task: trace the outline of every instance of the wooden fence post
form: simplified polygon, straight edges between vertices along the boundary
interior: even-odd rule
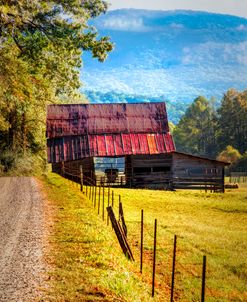
[[[140,252],[140,271],[142,274],[143,264],[143,225],[144,221],[143,208],[141,211],[141,237]]]
[[[119,195],[119,215],[118,220],[120,221],[121,214],[120,211],[121,197],[120,193]]]
[[[105,183],[103,183],[103,192],[102,207],[102,218],[104,222],[105,216]]]
[[[95,186],[94,199],[94,209],[96,207],[97,193],[97,186]]]
[[[134,261],[134,258],[129,245],[120,224],[116,219],[113,210],[111,206],[106,208],[108,209],[107,210],[114,230],[118,239],[120,245],[124,254],[131,260]]]
[[[155,219],[154,230],[154,239],[153,256],[153,263],[152,280],[152,297],[154,297],[155,283],[155,277],[156,261],[156,251],[157,235],[157,219]]]
[[[108,208],[110,205],[110,184],[108,184]],[[107,211],[107,225],[109,225],[109,215]]]
[[[203,258],[203,262],[202,275],[202,282],[201,297],[201,302],[204,302],[205,300],[205,288],[206,272],[206,257],[204,254]]]
[[[82,165],[80,165],[80,189],[82,193],[83,191],[83,172]]]
[[[100,184],[99,191],[98,204],[98,216],[100,213],[100,200],[101,194],[100,196],[101,192],[101,186]]]
[[[223,165],[222,170],[222,193],[225,193],[225,169]]]
[[[175,234],[174,238],[174,242],[173,257],[172,272],[172,276],[171,291],[171,297],[170,301],[173,302],[174,291],[175,275],[175,271],[176,255],[176,249],[177,241],[177,237]]]
[[[120,202],[119,205],[119,222],[121,223],[124,234],[126,237],[127,239],[127,227],[125,222],[123,209],[122,202]]]
[[[93,205],[94,203],[94,187],[92,183],[91,185],[92,189],[91,194],[91,199]]]

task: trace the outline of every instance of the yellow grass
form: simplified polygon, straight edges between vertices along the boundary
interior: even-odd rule
[[[114,210],[118,218],[118,196],[121,195],[128,232],[128,238],[136,261],[133,265],[123,256],[112,229],[102,221],[102,199],[103,195],[101,190],[100,216],[97,215],[98,205],[98,194],[95,209],[92,202],[79,192],[79,187],[53,174],[49,174],[46,180],[46,190],[56,209],[56,215],[55,230],[52,238],[55,255],[52,276],[52,288],[45,298],[50,301],[170,301],[171,270],[174,234],[178,236],[178,246],[175,281],[175,301],[200,301],[201,285],[202,255],[207,255],[206,301],[247,301],[247,290],[246,286],[247,274],[247,235],[246,231],[247,205],[247,187],[242,187],[237,190],[228,190],[225,194],[194,191],[181,191],[175,192],[151,190],[123,189],[114,189]],[[153,238],[153,226],[155,217],[158,221],[157,258],[155,298],[151,299],[151,281]],[[144,212],[144,260],[143,275],[139,275],[140,217],[142,208]],[[105,207],[108,201],[106,188],[105,195]]]

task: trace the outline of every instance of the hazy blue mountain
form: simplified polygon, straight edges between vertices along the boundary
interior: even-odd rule
[[[233,87],[239,90],[247,89],[247,19],[228,15],[189,11],[159,11],[137,10],[132,9],[111,11],[95,20],[93,24],[98,28],[101,34],[109,35],[116,46],[106,62],[102,64],[89,58],[88,54],[84,54],[84,65],[81,77],[87,91],[93,91],[101,95],[105,93],[125,94],[131,98],[143,96],[146,100],[154,98],[164,100],[176,101],[189,103],[200,94],[208,98],[213,97],[220,99],[226,90]],[[94,101],[89,93],[89,97]]]

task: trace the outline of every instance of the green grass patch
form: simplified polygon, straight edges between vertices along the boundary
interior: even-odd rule
[[[79,190],[77,186],[55,174],[49,173],[46,177],[42,178],[43,186],[50,204],[48,208],[52,209],[53,223],[49,237],[50,245],[50,254],[47,259],[51,264],[51,270],[49,274],[49,283],[47,288],[44,293],[43,301],[151,301],[150,294],[151,290],[150,287],[140,280],[137,272],[136,265],[127,260],[121,251],[111,227],[106,225],[96,213],[91,203]]]
[[[242,186],[239,190],[227,190],[226,194],[216,193],[208,193],[197,191],[180,191],[174,192],[153,190],[119,189],[114,190],[116,195],[121,194],[129,236],[136,258],[139,253],[138,246],[139,246],[141,209],[144,209],[144,240],[145,258],[144,269],[146,274],[151,274],[151,253],[153,242],[153,232],[154,218],[158,219],[157,278],[157,287],[165,291],[164,281],[168,284],[168,291],[171,280],[173,241],[174,233],[178,236],[177,244],[178,248],[175,288],[176,296],[179,301],[200,301],[201,285],[202,255],[207,255],[206,301],[247,301],[247,234],[246,230],[247,212],[247,187]]]

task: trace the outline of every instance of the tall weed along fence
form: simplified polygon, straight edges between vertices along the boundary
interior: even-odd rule
[[[157,218],[154,220],[154,224],[145,223],[145,213],[142,208],[139,221],[128,221],[128,233],[124,215],[121,195],[116,196],[113,189],[108,185],[106,186],[104,182],[98,184],[92,177],[85,177],[81,168],[79,174],[77,169],[64,168],[62,172],[62,176],[72,181],[75,185],[79,184],[81,192],[90,200],[97,214],[101,216],[103,221],[105,221],[107,226],[111,224],[114,229],[121,247],[126,256],[131,260],[135,261],[139,261],[139,271],[144,281],[150,284],[150,294],[153,298],[156,292],[172,302],[180,299],[182,294],[186,292],[186,296],[189,297],[187,301],[205,301],[205,292],[211,293],[210,288],[206,286],[206,255],[196,255],[189,263],[184,255],[188,251],[179,247],[182,240],[186,241],[186,239],[170,233],[167,231],[166,238],[160,238]],[[190,284],[191,293],[189,295],[186,288],[182,288],[185,283]],[[115,216],[114,211],[118,213],[117,220]],[[120,225],[120,232],[115,224]],[[128,242],[131,242],[131,250]]]

